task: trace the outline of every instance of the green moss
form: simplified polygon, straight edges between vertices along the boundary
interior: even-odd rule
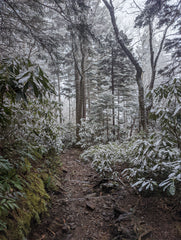
[[[5,236],[1,235],[0,234],[0,239],[3,240],[7,240],[7,238]]]
[[[7,220],[6,218],[7,225],[7,229],[5,233],[7,235],[0,234],[0,239],[5,240],[22,240],[27,236],[31,229],[31,223],[34,222],[40,223],[40,215],[41,215],[47,212],[47,204],[49,201],[49,195],[46,193],[43,181],[42,180],[38,175],[37,173],[31,173],[27,175],[26,180],[28,183],[26,187],[24,189],[25,195],[26,196],[21,198],[19,202],[19,209],[14,210],[11,214],[10,213]]]
[[[44,173],[40,173],[42,174],[40,175],[44,183],[45,187],[47,191],[54,191],[54,192],[58,191],[59,188],[58,188],[55,177],[45,172],[42,172]]]

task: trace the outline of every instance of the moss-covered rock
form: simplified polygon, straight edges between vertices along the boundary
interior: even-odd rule
[[[45,188],[48,192],[50,191],[57,192],[59,190],[59,186],[55,177],[56,175],[53,176],[52,174],[49,174],[45,172],[42,172],[40,176],[44,183],[45,187]]]
[[[41,215],[46,213],[47,211],[47,205],[49,201],[50,198],[48,194],[46,193],[43,181],[42,180],[38,175],[37,173],[33,172],[32,174],[32,172],[27,175],[26,176],[26,181],[27,183],[24,189],[25,196],[20,199],[18,204],[19,208],[13,211],[6,218],[7,225],[7,229],[4,233],[0,233],[0,239],[3,240],[23,240],[27,236],[31,229],[31,224],[34,222],[40,223],[40,217]]]

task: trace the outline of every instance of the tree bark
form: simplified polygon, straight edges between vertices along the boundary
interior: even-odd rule
[[[76,126],[77,124],[76,132],[76,136],[78,141],[79,139],[79,130],[81,122],[81,118],[86,118],[86,93],[85,74],[85,57],[86,55],[84,47],[84,43],[80,42],[79,41],[80,46],[81,60],[79,65],[78,62],[76,55],[79,53],[76,53],[76,49],[78,49],[74,46],[73,39],[72,40],[72,50],[74,62],[75,74],[76,95]],[[80,68],[79,66],[80,64]]]
[[[58,85],[58,101],[60,105],[61,103],[61,99],[60,86],[61,82],[60,84],[60,77],[59,73],[57,73]],[[61,108],[60,106],[59,113],[59,121],[61,125],[62,122],[62,113]]]
[[[119,141],[120,137],[120,107],[119,109],[120,103],[120,91],[118,87],[118,109],[117,122],[118,127],[117,134],[117,138]]]
[[[75,77],[76,93],[76,127],[77,125],[76,131],[76,135],[78,141],[79,139],[79,130],[81,122],[81,109],[80,94],[80,83],[79,74],[75,63]]]
[[[80,48],[82,57],[81,60],[81,98],[82,112],[81,116],[82,118],[86,118],[86,87],[85,72],[85,58],[86,54],[85,45],[84,47],[85,43],[83,42],[81,43],[80,44]]]
[[[114,51],[112,46],[112,53],[111,51],[112,59],[111,74],[112,90],[112,97],[113,95],[112,104],[112,118],[113,130],[113,134],[115,137],[115,109],[114,96],[115,90],[114,75]]]
[[[91,103],[90,89],[90,81],[91,80],[87,79],[87,89],[86,87],[87,91],[87,99],[88,111],[87,109],[88,115],[90,113]]]

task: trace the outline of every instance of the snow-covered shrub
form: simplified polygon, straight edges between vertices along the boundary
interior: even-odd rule
[[[6,138],[6,141],[10,144],[13,142],[22,142],[22,145],[25,145],[29,143],[33,146],[38,146],[36,147],[42,150],[45,154],[51,151],[58,151],[62,149],[61,130],[59,125],[57,121],[57,114],[56,110],[57,106],[57,103],[52,101],[46,100],[42,100],[41,103],[35,99],[33,99],[26,104],[24,103],[18,103],[11,107],[12,115],[10,120],[10,124],[7,127],[2,129],[2,138]],[[51,110],[54,109],[54,111]]]
[[[32,63],[27,59],[7,59],[0,62],[0,129],[1,133],[0,140],[0,146],[7,147],[18,144],[19,148],[25,147],[24,152],[30,152],[26,147],[31,145],[33,150],[35,146],[46,152],[48,152],[53,149],[58,150],[61,148],[61,143],[59,127],[57,123],[57,112],[59,107],[56,102],[48,100],[47,96],[54,91],[46,75],[38,65]]]
[[[155,102],[155,106],[152,111],[151,113],[151,117],[156,120],[156,121],[164,135],[166,135],[169,141],[173,142],[180,150],[181,148],[181,79],[174,79],[160,85],[159,87],[155,89],[153,95],[156,100]]]
[[[25,101],[33,96],[37,98],[42,99],[48,93],[54,93],[53,87],[50,83],[46,75],[43,71],[38,64],[32,63],[29,59],[19,58],[12,58],[6,59],[0,61],[0,124],[6,124],[11,114],[11,104],[8,102],[15,103],[21,99]]]
[[[74,146],[76,143],[76,127],[75,125],[71,123],[66,123],[68,124],[62,124],[61,127],[61,136],[64,147],[64,148],[68,148]]]
[[[122,150],[124,149],[123,147],[121,148],[120,144],[116,143],[111,143],[111,142],[108,144],[104,144],[106,145],[101,144],[96,146],[93,146],[86,150],[85,150],[81,156],[82,159],[86,161],[92,161],[92,165],[102,176],[114,178],[117,174],[116,167],[116,164],[120,162],[124,162],[125,158],[125,152]]]
[[[175,189],[175,184],[179,181],[181,181],[181,157],[180,150],[171,142],[168,139],[162,132],[152,133],[151,135],[141,139],[141,137],[137,139],[131,143],[127,152],[129,153],[128,156],[130,167],[123,171],[123,175],[127,177],[134,187],[138,187],[138,191],[151,190],[151,191],[160,189],[162,187],[165,192],[166,188],[173,196]]]
[[[152,134],[148,134],[143,137],[139,137],[130,144],[128,152],[129,152],[128,157],[130,165],[130,168],[125,169],[123,174],[129,179],[133,186],[138,187],[139,191],[148,190],[152,191],[160,188],[164,191],[166,190],[172,195],[174,195],[179,182],[181,181],[181,79],[175,79],[161,85],[156,89],[154,90],[153,94],[155,101],[155,107],[151,113],[152,118],[155,122],[155,128]]]
[[[83,149],[85,149],[93,145],[96,145],[102,143],[104,144],[108,142],[109,139],[110,140],[114,137],[109,134],[109,138],[108,140],[108,136],[106,128],[100,123],[93,120],[85,119],[87,120],[83,119],[81,120],[81,124],[79,132],[80,140],[78,143]]]
[[[132,186],[138,188],[139,191],[156,191],[161,190],[166,191],[173,196],[179,188],[181,180],[181,80],[175,79],[172,81],[166,82],[154,90],[153,95],[156,107],[154,107],[151,113],[152,120],[154,121],[154,127],[151,131],[141,135],[136,136],[130,141],[126,141],[122,144],[111,143],[104,145],[101,144],[96,146],[91,147],[82,154],[82,158],[85,160],[92,160],[92,165],[102,176],[113,176],[117,169],[117,163],[121,163],[123,161],[127,162],[128,166],[122,173],[130,182]],[[87,126],[88,133],[91,130]],[[91,133],[89,136],[91,145]],[[94,134],[95,126],[92,130]]]
[[[17,59],[13,59],[0,62],[0,149],[0,232],[5,231],[11,227],[11,223],[8,221],[10,215],[17,214],[20,208],[24,204],[32,209],[28,215],[32,217],[36,213],[38,217],[39,211],[35,211],[34,205],[43,206],[45,201],[44,196],[48,197],[45,192],[42,180],[38,177],[37,173],[40,173],[45,165],[50,154],[53,160],[53,153],[62,149],[61,134],[57,121],[57,112],[60,106],[47,98],[48,94],[53,91],[52,87],[46,76],[38,65],[32,64],[29,60]],[[38,163],[40,167],[35,174],[35,165],[33,172],[29,173],[35,161],[43,160],[42,164]],[[35,202],[35,197],[32,197],[35,192],[40,196],[43,201],[40,205],[37,199]],[[42,182],[42,186],[34,191],[34,186]],[[29,201],[26,192],[27,188],[30,197],[34,202]],[[28,217],[27,223],[29,227],[30,218]],[[18,224],[18,218],[17,221],[17,226],[21,227],[20,221]],[[30,173],[34,177],[30,180]],[[24,201],[25,197],[27,201]]]
[[[82,119],[81,122],[81,124],[79,132],[80,140],[78,144],[82,146],[81,147],[85,149],[93,145],[99,144],[100,143],[104,141],[105,139],[103,134],[101,134],[103,129],[102,128],[101,124],[98,124],[98,123],[94,121],[90,121]]]

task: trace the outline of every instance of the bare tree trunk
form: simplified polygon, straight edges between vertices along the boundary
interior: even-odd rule
[[[150,58],[152,73],[151,79],[149,87],[149,90],[152,90],[154,86],[156,74],[156,69],[159,58],[162,51],[166,36],[168,30],[174,22],[176,15],[175,15],[170,23],[171,24],[168,24],[163,33],[163,34],[159,47],[156,57],[154,57],[153,42],[153,30],[151,18],[149,21],[149,34],[150,54]]]
[[[135,117],[133,120],[133,123],[131,125],[130,135],[128,136],[132,137],[132,135],[135,123],[136,119]]]
[[[141,124],[140,128],[141,130],[141,126],[146,132],[146,122],[145,107],[144,94],[144,90],[142,78],[142,70],[141,67],[139,71],[139,69],[137,70],[136,79],[138,86],[138,92],[139,104],[140,120],[140,126]]]
[[[77,127],[76,132],[77,139],[79,140],[79,130],[81,122],[81,118],[86,118],[86,95],[85,72],[85,56],[84,45],[81,41],[80,44],[81,59],[80,68],[78,62],[76,55],[76,48],[73,43],[73,39],[72,41],[72,47],[73,57],[75,66],[75,76],[76,94],[76,123]]]
[[[71,101],[69,96],[69,121],[70,123],[71,115]]]
[[[76,136],[78,140],[79,138],[79,129],[81,122],[81,103],[80,99],[81,101],[80,96],[80,82],[79,75],[76,65],[75,66],[75,77],[76,93],[76,127],[77,125],[76,132]]]
[[[156,57],[155,56],[154,50],[153,47],[153,30],[152,21],[153,20],[149,19],[149,23],[148,28],[149,26],[149,39],[150,55],[151,73],[151,77],[149,87],[150,92],[152,90],[153,90],[156,77],[156,71],[157,65],[160,55],[162,51],[166,36],[167,32],[170,27],[174,22],[175,16],[169,25],[168,24],[163,33],[163,34],[159,47]],[[153,105],[153,99],[152,94],[150,99],[150,101],[146,109],[147,125],[148,123],[148,116],[151,109]]]
[[[144,89],[142,79],[142,69],[138,62],[131,52],[126,46],[124,43],[124,42],[120,37],[118,28],[116,22],[114,10],[114,7],[112,3],[112,0],[109,1],[109,4],[107,0],[102,0],[109,11],[111,18],[112,23],[115,35],[118,43],[123,50],[126,55],[130,60],[134,66],[136,70],[136,79],[138,87],[139,98],[139,102],[140,120],[141,126],[144,131],[146,131],[146,121],[145,106],[144,93]]]
[[[88,110],[87,108],[88,113],[90,113],[91,103],[90,90],[90,81],[91,80],[87,79],[87,100]]]
[[[81,64],[81,98],[82,112],[81,116],[82,118],[86,118],[86,87],[85,72],[85,58],[86,52],[84,44],[84,42],[82,43],[80,43],[81,55],[82,55]]]
[[[113,46],[112,49],[112,53],[111,51],[112,59],[111,74],[112,90],[112,97],[113,95],[112,104],[112,116],[113,114],[112,118],[113,130],[113,134],[115,137],[115,109],[114,96],[115,90],[114,75],[114,57]]]
[[[118,114],[117,123],[118,127],[117,136],[118,141],[120,138],[120,107],[119,109],[120,103],[120,92],[118,88]]]
[[[58,100],[59,104],[61,104],[61,100],[60,87],[60,77],[59,73],[57,73],[58,85]],[[62,116],[61,107],[59,110],[59,122],[62,123]]]
[[[127,127],[127,112],[124,110],[124,128],[126,131]],[[123,103],[124,105],[124,109],[125,109],[126,109],[127,105],[126,99]]]
[[[109,140],[109,118],[108,109],[107,107],[106,116],[107,114],[106,119],[106,125],[107,139],[107,143]]]

